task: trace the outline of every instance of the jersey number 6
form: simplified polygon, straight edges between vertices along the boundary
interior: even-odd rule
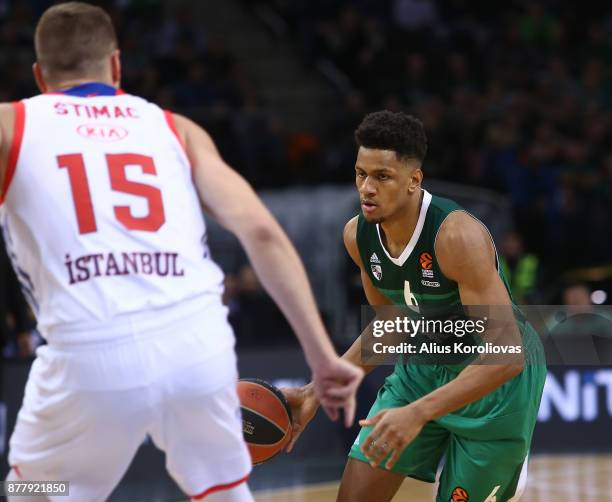
[[[144,155],[122,153],[124,154],[106,154],[106,160],[110,178],[111,188],[115,191],[126,193],[147,199],[148,205],[148,214],[140,217],[133,216],[129,206],[114,206],[115,217],[129,230],[137,230],[153,232],[157,231],[165,223],[165,216],[161,192],[158,188],[145,184],[128,180],[126,176],[126,166],[131,165],[139,166],[144,174],[157,175],[156,169],[152,158]],[[97,225],[85,166],[82,154],[67,154],[56,157],[60,168],[66,168],[68,172],[80,235],[97,231]]]

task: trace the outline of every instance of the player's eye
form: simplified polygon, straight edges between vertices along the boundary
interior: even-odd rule
[[[389,176],[384,174],[379,174],[377,178],[381,181],[385,181],[389,179]]]
[[[358,178],[365,178],[366,176],[367,175],[363,172],[357,172],[356,175]]]

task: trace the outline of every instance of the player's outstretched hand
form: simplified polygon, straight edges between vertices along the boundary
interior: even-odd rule
[[[292,420],[291,439],[285,449],[287,453],[291,452],[296,442],[300,435],[315,415],[319,407],[319,403],[314,394],[313,384],[309,384],[298,388],[281,388],[280,390],[284,395],[290,407],[292,415]]]
[[[389,456],[384,468],[391,469],[398,459],[405,448],[420,432],[427,421],[414,405],[408,405],[404,407],[384,409],[371,418],[358,421],[362,427],[374,427],[361,446],[361,450],[370,462],[372,467],[378,466]]]
[[[313,371],[313,388],[316,397],[330,419],[334,421],[338,419],[340,409],[344,409],[344,421],[346,427],[350,427],[353,423],[356,407],[356,391],[364,376],[363,370],[351,363],[340,358],[336,357]]]

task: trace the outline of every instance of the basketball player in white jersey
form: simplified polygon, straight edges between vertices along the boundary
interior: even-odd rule
[[[284,233],[245,181],[222,161],[210,137],[193,122],[119,90],[120,60],[113,25],[103,9],[77,2],[56,5],[43,13],[36,30],[34,75],[42,94],[17,103],[0,105],[0,215],[8,251],[48,344],[39,349],[27,383],[23,404],[10,443],[10,480],[70,481],[70,497],[48,497],[52,500],[105,501],[124,473],[147,433],[166,454],[168,471],[184,492],[195,500],[243,502],[253,500],[245,482],[252,466],[242,436],[236,387],[237,375],[233,336],[221,299],[223,274],[209,256],[201,206],[239,238],[262,282],[287,317],[302,344],[320,397],[334,420],[343,408],[347,425],[353,420],[355,391],[363,372],[338,358],[321,322],[301,261]]]

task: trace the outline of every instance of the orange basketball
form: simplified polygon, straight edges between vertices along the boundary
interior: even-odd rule
[[[290,439],[292,420],[290,408],[283,394],[274,386],[262,380],[256,379],[241,379],[238,383],[238,394],[241,404],[243,431],[243,435],[249,449],[253,464],[255,465],[265,462],[280,452]]]

